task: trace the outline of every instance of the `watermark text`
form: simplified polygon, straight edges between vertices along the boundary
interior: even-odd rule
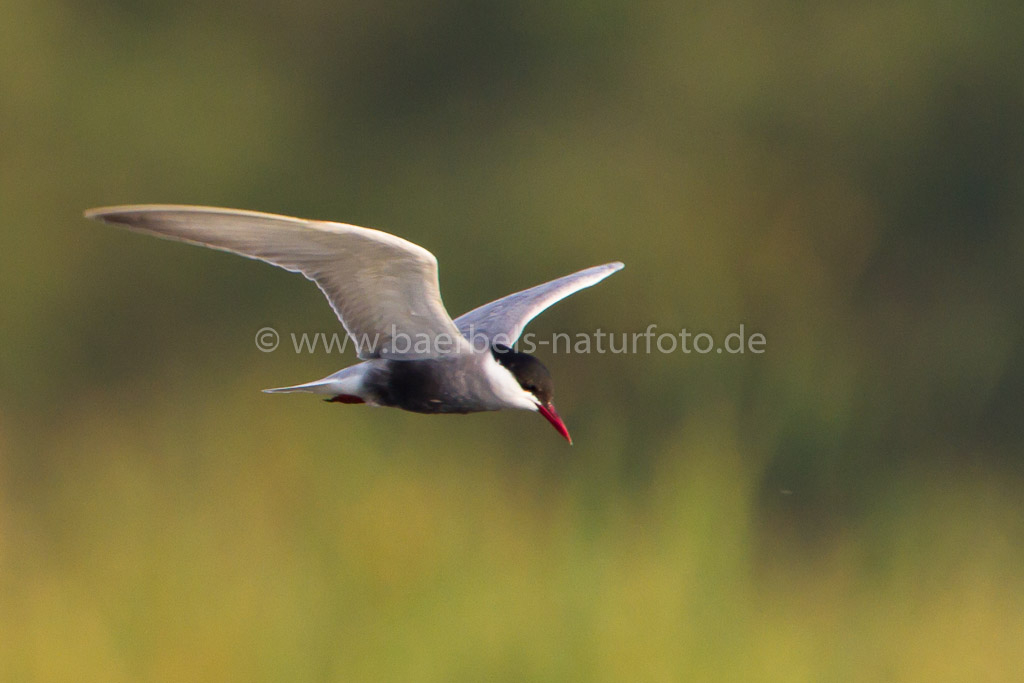
[[[462,337],[444,334],[408,334],[393,328],[387,333],[359,335],[354,339],[343,332],[289,332],[288,337],[292,351],[297,354],[344,354],[350,350],[373,349],[385,355],[399,356],[406,355],[422,357],[438,356],[470,350],[484,352],[496,345],[511,346],[518,351],[530,354],[542,353],[557,354],[695,354],[760,355],[767,351],[767,338],[762,332],[748,330],[744,324],[721,336],[707,331],[692,331],[685,328],[669,331],[660,330],[658,324],[651,324],[645,330],[628,332],[597,329],[591,332],[539,334],[527,331],[515,344],[505,335],[490,335],[471,329]],[[266,326],[256,332],[254,341],[257,349],[265,353],[275,352],[281,345],[281,335],[274,327]]]

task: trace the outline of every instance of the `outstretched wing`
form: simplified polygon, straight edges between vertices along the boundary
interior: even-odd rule
[[[385,232],[345,224],[300,219],[258,212],[194,206],[160,205],[140,205],[91,209],[85,216],[153,235],[236,253],[303,274],[321,289],[356,346],[360,358],[419,359],[467,350],[469,346],[444,308],[440,295],[436,258],[424,248]]]
[[[479,348],[478,339],[483,339],[489,344],[497,343],[512,346],[520,336],[527,323],[550,306],[583,288],[590,287],[624,267],[622,262],[614,262],[597,266],[512,294],[479,307],[457,318],[455,323],[474,348]]]

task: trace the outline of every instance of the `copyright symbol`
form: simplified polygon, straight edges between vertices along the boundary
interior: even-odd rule
[[[258,350],[265,353],[273,352],[278,347],[280,339],[279,334],[273,327],[264,327],[257,331],[255,337],[255,344]]]

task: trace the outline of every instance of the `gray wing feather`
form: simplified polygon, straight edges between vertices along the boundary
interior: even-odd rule
[[[92,209],[84,215],[145,233],[244,255],[302,274],[319,286],[357,347],[360,358],[418,359],[439,356],[437,344],[414,346],[418,340],[436,340],[456,352],[469,347],[444,308],[439,291],[437,259],[426,249],[388,233],[344,224],[300,219],[258,212],[191,206],[163,205],[140,205]],[[409,336],[395,346],[395,334]]]
[[[498,343],[510,346],[514,344],[529,321],[555,303],[584,288],[592,286],[625,266],[620,261],[593,267],[507,296],[479,307],[457,318],[455,323],[474,348],[479,348],[478,339],[486,340],[488,344]]]

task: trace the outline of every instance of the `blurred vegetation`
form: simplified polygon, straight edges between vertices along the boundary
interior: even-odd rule
[[[320,0],[227,2],[12,0],[0,12],[0,681],[324,681],[1018,680],[1024,668],[1024,433],[1024,6],[1018,2],[776,3],[482,3],[442,0],[411,4]],[[252,335],[264,324],[295,331],[339,329],[320,295],[303,279],[250,261],[127,234],[80,218],[88,206],[145,202],[213,204],[343,221],[386,229],[432,249],[442,264],[442,287],[452,313],[578,268],[621,258],[628,269],[534,322],[532,331],[633,330],[761,331],[769,341],[765,355],[546,355],[575,444],[570,450],[538,417],[519,413],[436,418],[259,394],[261,388],[318,378],[354,359],[256,351]]]

